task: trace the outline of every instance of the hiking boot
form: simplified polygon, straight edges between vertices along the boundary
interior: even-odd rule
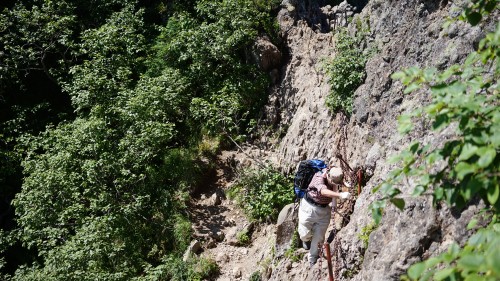
[[[309,250],[311,246],[311,241],[302,241],[302,245],[305,250]]]
[[[310,254],[307,255],[307,259],[309,262],[309,268],[311,268],[312,269],[317,262],[317,257],[316,259],[312,258],[312,259],[310,258]]]

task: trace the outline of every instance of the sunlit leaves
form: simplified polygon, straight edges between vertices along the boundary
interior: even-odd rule
[[[487,199],[491,204],[495,204],[498,200],[500,191],[498,187],[499,186],[496,186],[490,185],[487,190]]]
[[[249,114],[258,110],[265,98],[266,76],[247,60],[248,45],[262,29],[271,31],[272,22],[268,12],[270,1],[226,1],[199,1],[198,7],[172,13],[159,38],[148,37],[149,22],[143,18],[144,12],[128,1],[110,1],[82,8],[78,11],[102,10],[95,19],[75,18],[75,25],[94,21],[91,27],[76,35],[53,24],[40,32],[54,31],[77,36],[73,42],[68,35],[64,42],[72,44],[69,53],[77,58],[68,73],[64,68],[63,90],[71,96],[77,119],[50,127],[38,137],[25,137],[25,182],[15,201],[19,230],[17,238],[23,245],[37,251],[39,263],[23,265],[16,273],[17,280],[171,280],[202,280],[205,275],[196,273],[179,259],[191,239],[191,226],[183,211],[191,191],[196,187],[209,164],[195,160],[198,152],[187,147],[196,146],[196,138],[202,129],[217,134],[223,131],[236,134],[244,125]],[[282,191],[278,194],[262,193],[263,204],[252,209],[263,216],[274,216],[277,208],[289,199],[288,186],[280,175],[272,175],[263,186],[268,191],[275,187]],[[1,16],[0,29],[9,28],[9,20]],[[47,13],[44,18],[57,21],[59,17]],[[47,4],[63,5],[67,2],[40,1]],[[25,23],[30,24],[29,17],[24,17]]]
[[[398,117],[398,131],[403,134],[407,133],[413,129],[413,124],[411,120],[411,116],[407,115],[402,115]]]
[[[498,0],[474,0],[476,1],[471,1],[466,4],[468,4],[459,18],[468,22],[474,26],[480,23],[483,19],[486,16],[495,10],[498,6]]]
[[[145,46],[141,30],[141,13],[136,13],[131,6],[111,16],[109,22],[97,29],[87,31],[81,46],[89,60],[72,69],[73,80],[66,85],[66,90],[75,97],[74,101],[81,111],[77,120],[49,129],[39,137],[30,140],[24,165],[26,174],[22,192],[15,199],[21,242],[31,248],[36,248],[45,265],[21,271],[20,276],[28,277],[31,273],[54,276],[55,280],[68,279],[80,280],[115,279],[127,279],[141,274],[143,265],[160,258],[176,247],[176,251],[182,252],[190,235],[184,231],[174,233],[171,214],[178,214],[182,204],[176,197],[190,187],[172,166],[180,165],[181,161],[172,164],[167,161],[172,152],[167,148],[178,141],[176,126],[184,122],[189,98],[187,90],[189,83],[178,71],[166,68],[156,77],[133,77],[132,73],[137,72]],[[194,171],[193,157],[185,154],[185,165]],[[180,230],[191,229],[184,224],[176,224]],[[155,247],[155,255],[146,256]],[[190,183],[198,179],[191,175]],[[107,42],[108,46],[99,45]]]
[[[425,264],[423,263],[419,263],[412,266],[408,269],[408,276],[413,279],[415,279],[423,274],[424,272],[427,268]]]
[[[378,200],[373,202],[369,205],[372,216],[372,217],[374,220],[375,224],[379,224],[382,218],[383,213],[385,205],[386,205],[386,200]]]
[[[289,187],[291,180],[270,167],[258,170],[244,170],[238,181],[229,191],[229,195],[235,199],[238,203],[252,219],[263,221],[275,220],[280,210],[287,204],[293,202],[293,194],[290,194]],[[259,200],[254,200],[251,198],[259,198]]]
[[[479,148],[471,143],[465,143],[464,146],[463,146],[459,157],[458,160],[467,160],[471,157],[476,154],[476,152],[478,149]]]
[[[82,34],[83,39],[79,52],[89,58],[80,65],[73,66],[69,73],[73,75],[70,83],[65,83],[65,89],[72,97],[73,105],[80,114],[86,114],[90,111],[94,114],[111,114],[108,110],[109,105],[118,103],[117,94],[121,91],[128,89],[132,86],[134,75],[140,67],[141,56],[145,49],[145,39],[142,33],[143,24],[141,20],[142,12],[135,12],[133,7],[129,6],[120,12],[114,13],[101,28],[87,30]]]
[[[186,77],[191,85],[192,101],[189,107],[195,120],[211,134],[226,133],[235,138],[240,135],[239,130],[245,127],[248,121],[247,116],[254,115],[264,100],[265,89],[268,84],[267,77],[254,66],[248,64],[245,55],[248,50],[248,45],[257,35],[259,30],[268,25],[271,20],[266,9],[258,9],[266,6],[255,6],[255,1],[242,1],[226,0],[221,2],[205,1],[199,1],[196,7],[197,15],[181,13],[171,18],[165,27],[161,28],[161,33],[156,43],[155,49],[162,60],[154,62],[159,68],[166,64],[180,70]]]
[[[486,168],[495,160],[496,156],[496,149],[492,147],[480,147],[482,148],[478,149],[476,154],[480,157],[479,158],[477,163],[480,168]]]
[[[63,1],[45,1],[41,3],[27,7],[20,3],[16,5],[10,10],[2,11],[0,27],[0,51],[2,59],[0,61],[0,78],[9,77],[19,77],[35,69],[43,71],[53,79],[49,71],[54,64],[47,59],[51,56],[57,56],[63,63],[67,60],[71,59],[70,54],[65,54],[64,51],[74,45],[73,31],[76,26],[76,17],[73,13],[73,8],[71,4]]]
[[[402,211],[403,210],[404,210],[405,205],[405,201],[403,199],[399,198],[392,198],[391,197],[390,202],[393,204],[399,209]]]

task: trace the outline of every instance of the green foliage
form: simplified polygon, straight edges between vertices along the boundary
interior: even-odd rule
[[[37,72],[43,72],[48,79],[55,81],[67,75],[68,67],[76,62],[78,55],[74,52],[79,41],[79,36],[82,31],[102,24],[109,15],[128,5],[132,5],[136,2],[128,0],[124,1],[93,1],[92,5],[80,0],[48,1],[37,0],[35,1],[17,1],[12,9],[5,9],[0,16],[0,51],[2,59],[0,65],[0,79],[13,79],[9,83],[17,83],[26,78],[22,77]]]
[[[216,86],[217,92],[212,93],[207,97],[193,98],[190,109],[195,120],[199,121],[203,120],[208,133],[213,134],[222,132],[240,138],[244,136],[244,129],[249,123],[249,117],[254,116],[257,110],[263,105],[264,99],[265,88],[268,84],[268,79],[253,66],[233,64],[231,71],[234,76]]]
[[[256,65],[247,65],[248,44],[257,36],[259,30],[265,29],[272,20],[269,16],[267,2],[256,5],[255,1],[245,0],[246,1],[224,0],[219,2],[207,1],[199,1],[196,7],[197,15],[180,13],[169,20],[168,24],[162,28],[155,47],[159,59],[152,61],[153,69],[161,69],[165,63],[182,71],[193,86],[190,91],[194,94],[190,108],[195,122],[201,123],[208,133],[215,135],[222,132],[230,135],[234,138],[244,135],[239,131],[247,125],[249,115],[255,115],[265,100],[265,90],[268,84],[268,79],[266,75],[257,69]]]
[[[379,226],[373,222],[363,227],[361,231],[358,235],[358,237],[363,243],[364,250],[368,248],[369,237],[372,232]]]
[[[0,194],[5,198],[11,198],[15,192],[15,184],[20,179],[12,178],[16,175],[20,174],[20,170],[18,167],[18,161],[19,163],[21,158],[19,154],[9,149],[8,142],[1,134],[0,136],[0,167],[3,167],[0,171],[0,184],[2,187]]]
[[[193,263],[192,267],[194,268],[195,276],[191,278],[193,279],[191,280],[211,280],[219,274],[219,268],[216,262],[212,259],[208,258],[205,258],[201,257],[203,258],[196,259]]]
[[[192,281],[213,280],[219,273],[219,268],[213,259],[201,258],[192,259],[187,263],[183,262],[181,258],[174,256],[166,256],[162,261],[160,265],[153,267],[148,265],[145,270],[146,276],[136,277],[131,280],[136,281],[140,281],[145,280],[149,281],[160,280],[185,281]]]
[[[247,230],[243,230],[239,232],[238,232],[236,236],[238,243],[238,245],[242,246],[247,245],[251,242],[250,234],[249,234]]]
[[[62,1],[30,1],[29,5],[24,5],[22,1],[17,1],[11,9],[0,10],[0,165],[0,198],[8,202],[20,188],[22,177],[22,169],[20,165],[24,151],[16,148],[17,140],[23,133],[37,133],[44,130],[46,126],[68,117],[63,111],[67,111],[64,98],[58,97],[53,91],[55,81],[72,60],[69,50],[74,46],[73,33],[75,26],[76,18],[72,11],[71,5]],[[40,83],[38,77],[44,77],[49,83]],[[11,215],[7,214],[5,219],[9,220]],[[56,96],[54,100],[49,99]]]
[[[487,16],[495,10],[498,9],[498,0],[473,0],[468,2],[462,13],[458,19],[469,22],[473,26],[477,25],[481,22],[483,18]]]
[[[295,250],[297,249],[292,249],[290,248],[285,251],[284,256],[290,260],[290,261],[294,262],[298,262],[303,259],[302,258],[304,253],[300,253]]]
[[[73,115],[58,111],[48,102],[30,101],[29,106],[7,104],[9,115],[0,112],[0,151],[2,200],[7,192],[5,184],[12,174],[21,183],[19,163],[23,157],[24,178],[21,191],[14,200],[17,228],[0,239],[0,252],[18,242],[37,255],[28,257],[13,276],[12,280],[202,280],[213,277],[218,271],[216,264],[208,259],[185,264],[180,257],[190,242],[191,225],[186,216],[186,206],[190,192],[200,185],[202,177],[211,166],[199,161],[199,157],[212,157],[217,151],[222,137],[211,137],[222,132],[237,137],[265,100],[266,76],[247,61],[248,46],[260,31],[273,32],[274,23],[269,16],[270,1],[195,1],[169,1],[160,3],[172,9],[165,13],[167,25],[159,28],[160,36],[156,37],[147,14],[160,2],[146,1],[150,6],[140,9],[137,1],[36,1],[17,2],[13,9],[0,13],[0,105],[4,108],[3,99],[18,83],[20,88],[36,73],[44,76],[62,97],[70,96]],[[209,141],[198,144],[201,137],[208,135]],[[41,115],[44,122],[37,120]]]
[[[297,246],[301,243],[300,240],[299,235],[297,230],[295,230],[293,237],[292,235],[292,240],[290,243],[290,247],[285,251],[284,256],[294,262],[297,262],[301,260],[303,256],[304,255],[298,252],[297,251]]]
[[[8,247],[11,247],[14,242],[12,235],[8,235],[10,234],[2,229],[0,229],[0,252],[4,252]],[[0,257],[0,279],[3,280],[7,281],[11,280],[11,278],[10,274],[8,274],[4,273],[4,268],[6,264],[5,257],[1,256],[3,257]]]
[[[262,221],[265,220],[272,220],[276,219],[278,214],[282,207],[292,202],[294,195],[290,188],[290,179],[279,173],[269,168],[258,170],[246,170],[242,172],[236,183],[231,189],[228,194],[230,198],[235,198],[237,202],[251,218]]]
[[[249,279],[249,281],[261,281],[261,275],[260,271],[256,271],[253,273],[252,274]]]
[[[447,128],[454,128],[457,135],[438,144],[421,144],[416,142],[391,160],[396,163],[400,163],[400,168],[394,170],[388,175],[388,179],[375,189],[383,194],[383,200],[374,202],[371,206],[374,218],[377,223],[381,220],[385,202],[390,201],[400,209],[404,209],[404,200],[397,197],[402,191],[397,187],[409,177],[415,184],[412,195],[432,194],[434,204],[443,201],[460,209],[473,199],[479,197],[488,205],[488,213],[492,215],[488,226],[480,229],[470,238],[463,249],[455,244],[450,247],[448,252],[411,266],[404,280],[496,280],[500,279],[498,252],[500,248],[500,225],[497,218],[500,212],[499,187],[500,165],[500,110],[498,104],[500,94],[498,81],[500,77],[500,24],[497,24],[496,29],[488,34],[479,44],[478,51],[471,53],[462,65],[454,65],[442,72],[432,69],[421,70],[415,67],[393,74],[392,78],[400,80],[406,86],[405,93],[429,88],[432,99],[427,106],[417,109],[409,115],[404,115],[399,118],[399,129],[401,133],[409,133],[413,128],[413,121],[417,119],[424,124],[428,124],[435,132],[440,132]],[[497,1],[473,1],[471,6],[464,11],[465,18],[474,25],[497,5]],[[475,13],[480,13],[481,17],[477,20]]]
[[[326,100],[327,106],[333,111],[343,111],[347,114],[352,113],[353,99],[354,92],[363,82],[365,78],[365,72],[364,68],[368,57],[361,49],[357,48],[363,37],[354,38],[350,36],[346,29],[342,29],[336,34],[335,47],[336,53],[334,58],[326,62],[323,67],[331,85],[331,91]]]
[[[188,247],[191,241],[191,236],[192,232],[191,223],[188,219],[178,214],[176,214],[174,218],[174,225],[173,230],[175,245],[173,245],[174,248],[180,256]]]
[[[0,78],[20,79],[20,76],[36,69],[43,71],[51,77],[48,58],[52,55],[60,56],[62,60],[67,59],[61,52],[74,44],[72,36],[72,32],[76,23],[76,16],[71,13],[72,8],[71,5],[63,1],[38,1],[40,5],[33,5],[29,8],[19,3],[11,10],[6,10],[1,14],[0,21],[0,50],[2,58],[0,65]]]
[[[24,185],[26,189],[17,196],[15,203],[20,215],[18,221],[23,228],[21,238],[28,247],[36,247],[45,261],[44,274],[50,272],[57,279],[64,277],[82,280],[90,280],[105,276],[113,276],[113,272],[126,276],[133,276],[140,270],[138,262],[147,255],[152,258],[174,251],[182,254],[188,244],[191,230],[189,221],[179,216],[173,216],[182,206],[176,197],[181,191],[182,177],[169,173],[171,165],[166,160],[164,168],[148,161],[146,157],[139,163],[126,161],[135,158],[124,155],[119,151],[104,150],[101,157],[82,158],[78,153],[84,154],[106,148],[106,141],[96,139],[96,135],[102,132],[86,127],[93,139],[79,131],[72,130],[62,137],[55,135],[55,139],[44,138],[50,143],[65,138],[70,140],[49,149],[44,155],[26,163],[27,170],[30,174]],[[169,176],[171,182],[165,181],[164,176]],[[97,147],[93,140],[105,147]],[[63,127],[53,134],[62,133]],[[96,271],[95,275],[91,275],[88,271]],[[94,125],[105,127],[101,122]],[[60,267],[69,262],[70,266]],[[79,135],[83,139],[73,139]],[[109,135],[103,134],[104,139]]]
[[[198,153],[203,156],[211,158],[215,157],[219,151],[221,144],[220,137],[218,138],[210,137],[205,135],[201,140],[198,145]]]
[[[65,83],[65,90],[71,95],[73,104],[77,112],[82,115],[92,110],[91,114],[107,115],[114,113],[106,111],[121,101],[119,94],[133,87],[134,78],[137,74],[136,71],[140,69],[141,53],[145,51],[145,39],[143,33],[142,11],[134,13],[134,6],[128,6],[121,11],[113,14],[102,27],[84,31],[82,35],[83,42],[79,46],[79,52],[89,57],[82,64],[74,66],[70,71],[72,78],[69,83]]]
[[[40,275],[55,279],[95,280],[100,279],[126,279],[140,274],[144,263],[160,259],[167,253],[182,253],[188,245],[191,230],[189,221],[178,214],[183,208],[182,194],[196,181],[197,177],[188,178],[185,167],[195,167],[193,156],[181,150],[164,149],[175,139],[175,125],[184,114],[180,108],[185,101],[183,91],[186,84],[176,71],[165,69],[160,76],[153,78],[144,77],[137,83],[131,83],[130,74],[137,64],[141,41],[137,39],[138,14],[128,8],[115,14],[106,25],[86,33],[82,46],[94,63],[85,63],[73,68],[75,82],[68,85],[67,89],[73,97],[80,116],[75,121],[49,129],[39,137],[30,139],[24,166],[27,174],[23,186],[23,191],[16,196],[15,204],[21,229],[20,239],[29,248],[36,248],[44,261],[43,267],[24,267],[20,275],[36,276]],[[109,40],[117,49],[113,50],[97,47],[98,39]],[[122,30],[124,21],[129,30]],[[105,64],[112,64],[118,67],[113,69]],[[198,170],[191,168],[191,176]]]

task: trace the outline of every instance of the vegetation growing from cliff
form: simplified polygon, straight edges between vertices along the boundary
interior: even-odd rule
[[[290,191],[291,180],[279,172],[269,168],[263,169],[251,169],[243,171],[239,177],[237,182],[228,193],[229,197],[236,200],[250,218],[260,221],[274,221],[277,217],[280,210],[287,204],[293,202],[293,192]]]
[[[367,225],[362,228],[360,234],[359,232],[358,237],[363,243],[363,247],[364,249],[368,248],[368,244],[370,235],[377,227],[378,225],[372,222],[373,223],[371,223]]]
[[[191,228],[185,207],[190,193],[199,184],[201,177],[211,167],[199,161],[199,144],[204,134],[237,136],[265,99],[266,77],[248,59],[249,44],[262,31],[272,32],[271,4],[267,1],[236,0],[208,1],[87,1],[73,0],[53,1],[35,0],[1,4],[0,21],[0,186],[2,221],[0,241],[2,280],[203,280],[217,271],[209,261],[182,262],[182,254],[190,243]]]
[[[416,142],[392,160],[402,167],[392,171],[385,182],[375,189],[384,195],[384,200],[371,204],[375,222],[381,221],[383,208],[387,199],[402,210],[405,205],[405,201],[397,196],[402,192],[398,187],[409,178],[416,183],[412,194],[417,195],[431,194],[435,204],[444,201],[459,210],[476,198],[480,198],[488,205],[480,219],[489,222],[486,227],[478,227],[474,219],[467,228],[477,230],[462,249],[454,243],[447,252],[410,267],[404,280],[500,280],[500,261],[498,253],[500,249],[500,188],[499,184],[500,172],[500,90],[498,82],[500,77],[500,24],[497,23],[495,30],[487,35],[479,44],[477,51],[470,54],[463,65],[454,65],[442,72],[432,69],[411,68],[394,74],[392,79],[399,79],[406,86],[405,93],[409,93],[418,89],[428,89],[433,100],[425,107],[416,109],[411,115],[404,115],[399,118],[399,128],[402,133],[409,133],[413,127],[412,121],[416,119],[431,126],[438,133],[450,127],[456,130],[456,136],[439,144],[432,143],[424,145]],[[461,16],[473,25],[477,24],[491,12],[499,8],[496,0],[490,1],[473,1]]]
[[[302,242],[299,237],[298,231],[297,228],[294,232],[294,233],[290,242],[290,247],[285,251],[284,256],[293,262],[297,262],[301,260],[303,257],[304,253],[301,253],[297,251],[298,247],[298,245],[302,245]]]
[[[359,30],[356,37],[349,35],[347,29],[343,28],[335,35],[335,56],[331,59],[326,60],[322,66],[329,80],[331,87],[330,93],[327,97],[326,102],[327,106],[334,112],[341,111],[349,115],[352,113],[353,99],[354,92],[363,82],[366,76],[365,69],[365,65],[369,55],[360,48],[361,43],[366,35],[368,26],[363,28],[363,24],[359,24]]]

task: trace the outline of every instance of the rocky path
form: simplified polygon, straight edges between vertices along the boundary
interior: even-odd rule
[[[293,261],[288,257],[282,255],[279,259],[275,259],[276,251],[275,247],[277,226],[273,224],[267,224],[251,223],[233,201],[225,196],[226,191],[232,184],[230,175],[231,171],[227,166],[227,160],[228,156],[223,154],[219,158],[217,172],[211,183],[207,183],[207,188],[193,198],[189,209],[193,226],[193,236],[192,251],[201,257],[212,259],[217,263],[220,273],[214,280],[222,281],[255,280],[323,280],[327,279],[327,266],[326,261],[310,269],[306,257],[307,251],[300,249],[295,252]],[[242,236],[244,232],[248,233],[248,242],[242,244]],[[262,279],[257,279],[255,275],[260,275]]]
[[[195,251],[201,256],[215,260],[219,267],[221,273],[215,280],[225,281],[242,280],[249,280],[252,275],[259,271],[264,271],[269,267],[273,254],[275,237],[274,230],[275,226],[262,224],[250,223],[241,210],[236,206],[234,202],[225,196],[225,191],[231,184],[228,180],[227,169],[221,167],[217,171],[216,182],[192,200],[190,209],[190,213],[193,223],[193,241],[199,241]],[[242,244],[242,236],[247,231],[249,240],[246,244]]]
[[[216,206],[210,205],[214,202],[210,199],[201,199],[196,203],[195,212],[202,213],[206,210],[217,210],[212,213],[217,215],[204,221],[199,221],[195,227],[197,235],[200,239],[205,238],[202,244],[203,251],[200,255],[212,259],[216,261],[220,269],[220,274],[216,280],[249,280],[251,275],[268,265],[271,261],[274,239],[270,239],[274,226],[262,226],[249,223],[245,217],[230,200],[222,200],[220,204]],[[249,244],[241,245],[238,236],[247,231],[247,230],[252,234],[247,236],[250,238]]]

